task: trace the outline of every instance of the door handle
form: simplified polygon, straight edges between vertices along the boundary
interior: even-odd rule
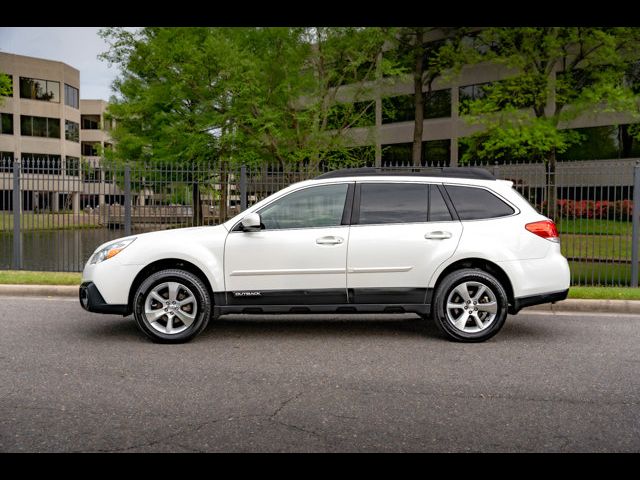
[[[433,231],[426,234],[425,234],[424,238],[427,239],[437,239],[435,240],[448,239],[452,237],[452,236],[451,232],[443,231]]]
[[[342,244],[344,241],[344,239],[340,237],[334,236],[324,236],[326,237],[321,237],[317,239],[316,240],[316,244],[323,245],[333,245]]]

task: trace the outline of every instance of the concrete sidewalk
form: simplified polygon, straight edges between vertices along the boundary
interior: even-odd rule
[[[600,300],[568,299],[563,301],[552,304],[545,304],[526,308],[522,311],[574,312],[599,313],[640,314],[640,301],[628,300]],[[0,296],[13,296],[78,297],[78,286],[36,285],[0,285]]]

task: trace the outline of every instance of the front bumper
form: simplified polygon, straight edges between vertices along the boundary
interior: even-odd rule
[[[513,304],[509,308],[508,313],[515,314],[519,312],[522,308],[547,303],[554,303],[566,299],[568,295],[569,289],[566,290],[523,297],[515,298]]]
[[[79,299],[82,307],[89,312],[111,314],[119,314],[125,316],[129,314],[128,305],[112,304],[107,304],[96,286],[93,282],[83,282],[79,289]]]

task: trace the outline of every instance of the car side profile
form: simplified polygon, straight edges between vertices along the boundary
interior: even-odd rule
[[[571,277],[567,261],[562,255],[555,223],[537,212],[509,181],[497,180],[486,170],[471,168],[424,168],[412,174],[383,172],[375,168],[340,170],[292,185],[272,195],[221,225],[160,231],[125,237],[99,246],[85,265],[79,294],[82,307],[91,312],[133,315],[140,329],[154,341],[166,343],[188,342],[206,327],[210,319],[232,313],[414,313],[433,320],[447,339],[464,342],[487,341],[503,327],[508,314],[515,314],[524,307],[566,299]]]

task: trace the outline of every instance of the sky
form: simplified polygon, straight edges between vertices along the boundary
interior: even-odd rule
[[[0,51],[10,53],[30,56],[64,62],[80,71],[80,98],[85,99],[99,99],[108,100],[112,93],[110,86],[118,73],[118,67],[113,64],[110,68],[107,62],[101,61],[96,57],[108,49],[108,45],[98,35],[99,27],[0,27]]]

